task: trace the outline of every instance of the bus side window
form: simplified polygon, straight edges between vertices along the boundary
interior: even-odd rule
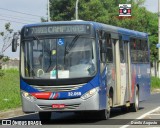
[[[137,57],[136,44],[136,39],[131,39],[130,45],[131,53],[131,62],[136,63],[137,61]]]
[[[149,61],[149,57],[148,46],[148,42],[145,40],[143,40],[141,45],[142,45],[143,58],[143,62],[148,63]]]
[[[136,43],[137,45],[137,50],[136,48],[137,52],[137,61],[141,63],[142,61],[143,63],[143,57],[142,44],[142,40],[140,40],[138,39]]]
[[[124,47],[124,43],[121,38],[121,36],[119,42],[120,55],[120,61],[121,63],[125,63],[124,53],[124,49],[123,45]]]
[[[106,34],[103,30],[101,34],[103,35],[101,35],[101,39],[99,40],[100,52],[100,57],[101,63],[106,63],[106,42],[105,44],[106,40],[105,36],[106,38]]]
[[[107,63],[112,63],[113,61],[113,56],[112,47],[112,43],[111,38],[109,34],[107,34],[106,39],[107,53],[106,57]]]

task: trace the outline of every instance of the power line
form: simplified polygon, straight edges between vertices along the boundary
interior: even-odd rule
[[[11,46],[11,42],[5,49],[2,49],[2,53],[3,53]]]
[[[4,10],[17,13],[27,15],[37,17],[41,17],[43,16],[31,14],[22,12],[12,10],[3,8],[0,8],[2,10]]]
[[[16,21],[5,19],[0,19],[0,20],[9,22],[13,22],[23,24],[30,24],[28,23],[27,23]]]
[[[11,36],[9,37],[5,37],[8,38],[6,42],[5,40],[2,48],[2,53],[6,51],[11,45],[12,41],[11,43]],[[7,46],[8,41],[9,43]]]
[[[0,14],[0,17],[8,18],[17,19],[23,21],[34,22],[38,22],[36,21],[27,20],[19,18],[18,18],[11,16],[5,16]]]
[[[37,17],[37,18],[32,17],[31,19],[31,17],[27,17],[19,16],[20,15],[16,16],[18,15],[14,16],[16,15],[10,15],[6,14],[2,13],[4,14],[0,13],[0,15],[5,16],[15,17],[18,18],[30,19],[37,20],[41,18]]]

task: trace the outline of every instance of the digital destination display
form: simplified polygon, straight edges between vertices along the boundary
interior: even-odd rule
[[[25,36],[39,35],[58,34],[89,34],[90,32],[90,25],[55,25],[51,26],[43,26],[29,27],[25,28]]]

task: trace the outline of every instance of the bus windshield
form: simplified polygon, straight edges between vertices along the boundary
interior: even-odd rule
[[[44,39],[40,39],[36,36],[34,40],[28,40],[23,42],[22,45],[22,58],[23,56],[22,62],[23,60],[25,65],[21,66],[22,74],[23,77],[27,77],[35,79],[58,79],[77,78],[90,77],[96,74],[96,64],[95,39],[86,37],[83,37],[78,35],[76,36],[66,36],[62,38],[55,38],[47,39],[49,38]]]

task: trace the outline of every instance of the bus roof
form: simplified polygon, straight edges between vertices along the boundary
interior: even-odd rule
[[[97,22],[91,21],[75,20],[73,21],[62,21],[46,22],[41,23],[33,24],[26,25],[22,28],[27,27],[43,26],[49,25],[64,24],[64,25],[69,24],[91,24],[95,29],[96,30],[102,29],[103,30],[107,30],[109,32],[117,33],[119,34],[126,35],[130,37],[144,38],[148,38],[148,34],[146,33],[133,30],[128,29],[115,26],[105,24]]]

